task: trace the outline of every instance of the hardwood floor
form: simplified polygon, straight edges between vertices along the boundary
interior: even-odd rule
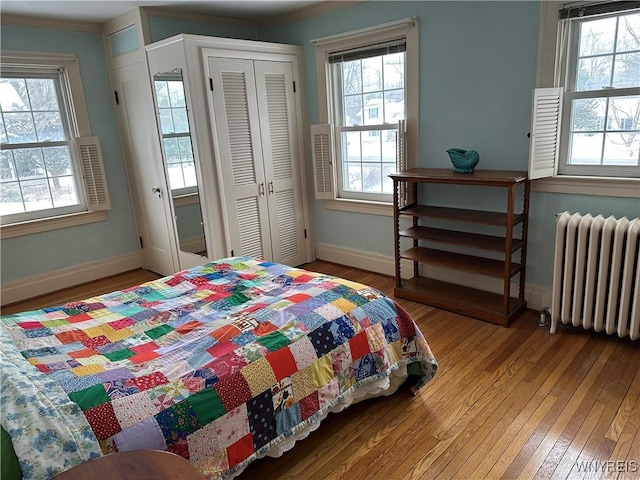
[[[556,335],[549,335],[548,328],[537,327],[537,313],[527,311],[509,329],[405,300],[398,300],[420,326],[439,363],[437,376],[415,396],[403,389],[392,396],[365,401],[338,414],[330,414],[321,427],[278,459],[266,458],[252,463],[238,480],[409,479],[640,479],[640,345],[636,342],[572,328],[560,328]],[[133,285],[158,276],[140,270],[1,309],[3,314],[62,303]],[[392,295],[394,278],[318,261],[304,267],[367,284]]]
[[[640,345],[631,341],[570,328],[561,329],[553,336],[537,325],[538,315],[530,310],[506,328],[403,300],[398,300],[419,325],[439,362],[437,376],[415,396],[404,390],[390,397],[369,400],[338,414],[330,414],[321,427],[278,459],[265,458],[250,465],[238,480],[281,480],[288,479],[320,480],[409,479],[640,479]],[[374,286],[391,296],[394,285],[393,278],[322,262],[315,262],[304,267]]]

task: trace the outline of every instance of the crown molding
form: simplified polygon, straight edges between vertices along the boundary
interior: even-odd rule
[[[3,13],[0,18],[0,23],[4,25],[24,27],[38,28],[55,29],[86,32],[97,33],[101,33],[102,27],[100,23],[86,22],[41,17],[24,15],[7,14]]]
[[[313,5],[270,17],[255,24],[259,27],[269,27],[276,24],[299,20],[316,16],[365,2],[366,0],[328,0]]]
[[[256,27],[256,22],[248,20],[230,17],[229,17],[181,11],[159,7],[140,7],[141,11],[144,11],[147,16],[165,17],[176,18],[186,20],[208,22],[220,24],[225,24],[250,27]]]

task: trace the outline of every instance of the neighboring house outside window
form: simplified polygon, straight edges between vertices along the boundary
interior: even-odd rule
[[[581,181],[581,190],[567,193],[584,193],[588,188],[592,194],[609,193],[620,196],[638,196],[640,172],[640,9],[628,9],[629,2],[605,2],[563,9],[563,4],[544,5],[541,17],[541,32],[549,36],[554,30],[551,22],[556,21],[557,43],[554,56],[553,86],[558,88],[538,89],[534,96],[530,173],[533,178],[553,177]],[[550,85],[550,52],[541,46],[538,86]],[[596,185],[594,181],[605,187],[603,192],[587,187]],[[557,120],[552,120],[549,115],[553,110],[557,115]],[[617,186],[623,186],[619,193],[614,192]],[[546,78],[540,78],[546,67]]]
[[[0,209],[3,236],[12,236],[12,225],[21,224],[22,231],[29,222],[40,222],[40,231],[56,228],[41,221],[65,216],[65,226],[69,226],[70,215],[103,211],[110,208],[99,146],[95,137],[88,137],[90,133],[77,61],[73,55],[49,54],[34,54],[22,52],[3,52],[0,80]],[[79,224],[106,218],[103,213],[92,219],[76,219]]]
[[[332,125],[330,134],[333,159],[330,163],[331,182],[336,186],[331,195],[317,198],[392,204],[392,182],[388,175],[407,167],[399,164],[397,146],[399,131],[399,120],[406,120],[407,139],[417,132],[418,87],[417,24],[415,18],[394,23],[316,40],[320,103],[320,122]],[[411,162],[415,163],[416,146],[411,151]]]

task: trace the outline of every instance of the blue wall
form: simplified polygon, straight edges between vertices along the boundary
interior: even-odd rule
[[[420,33],[420,113],[419,167],[451,167],[445,150],[455,147],[477,150],[480,154],[479,169],[527,170],[532,92],[536,77],[539,4],[535,2],[503,2],[369,1],[322,15],[259,31],[261,40],[304,45],[305,54],[306,106],[309,124],[319,123],[315,49],[310,40],[411,17],[418,17]],[[527,279],[528,283],[550,287],[552,282],[553,247],[555,226],[554,214],[563,210],[601,213],[608,215],[635,217],[640,213],[637,199],[537,193],[531,195]],[[321,201],[314,202],[316,240],[321,243],[393,256],[393,220],[389,217],[359,214],[325,209]],[[434,204],[504,210],[505,190],[446,187],[439,188],[429,187],[428,201]],[[309,158],[308,172],[313,172]]]
[[[124,254],[137,253],[137,245],[124,164],[109,83],[104,48],[101,34],[93,33],[18,27],[2,25],[1,32],[2,49],[44,52],[73,53],[78,56],[87,107],[92,133],[100,138],[112,207],[106,221],[1,240],[1,274],[3,283]]]
[[[67,30],[21,27],[2,25],[0,31],[2,48],[8,50],[19,50],[43,52],[72,53],[78,55],[92,134],[100,138],[112,206],[107,221],[1,240],[1,281],[5,283],[124,254],[137,253],[137,241],[115,113],[111,100],[111,91],[102,37],[100,33],[76,32]],[[230,24],[214,24],[203,21],[192,21],[163,17],[150,17],[149,22],[153,42],[180,33],[187,33],[247,39],[255,39],[255,28]]]
[[[479,168],[525,170],[527,166],[531,105],[531,92],[535,83],[537,54],[538,2],[503,2],[369,1],[322,15],[258,30],[258,38],[262,40],[303,45],[307,123],[318,123],[318,105],[315,50],[309,40],[414,16],[420,17],[420,166],[450,167],[445,150],[452,147],[473,148],[481,153]],[[92,130],[101,140],[112,205],[107,221],[1,241],[2,281],[8,282],[68,267],[137,251],[124,167],[113,107],[102,40],[99,34],[1,25],[1,40],[3,49],[76,53],[79,58]],[[637,199],[537,193],[531,197],[527,281],[536,285],[551,287],[554,228],[554,214],[565,210],[634,217],[640,214]],[[327,210],[320,201],[314,201],[315,237],[319,243],[393,256],[393,220],[387,217]],[[181,33],[186,33],[253,39],[257,36],[252,27],[159,17],[150,17],[150,25],[153,41]],[[429,201],[440,204],[502,209],[505,202],[502,193],[484,189],[461,190],[449,187],[429,190]],[[312,171],[310,157],[308,171]]]

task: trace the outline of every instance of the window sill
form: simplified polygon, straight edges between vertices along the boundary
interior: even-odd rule
[[[343,199],[335,199],[333,200],[323,200],[323,205],[330,210],[337,210],[350,212],[384,216],[393,216],[393,205],[388,203]]]
[[[88,211],[78,213],[47,218],[12,224],[0,226],[0,239],[5,239],[69,227],[91,223],[103,221],[107,219],[107,211]]]
[[[640,178],[632,179],[626,178],[604,177],[595,177],[573,176],[560,175],[560,176],[538,179],[532,181],[532,191],[555,193],[562,193],[586,195],[619,197],[632,198],[640,198]]]

